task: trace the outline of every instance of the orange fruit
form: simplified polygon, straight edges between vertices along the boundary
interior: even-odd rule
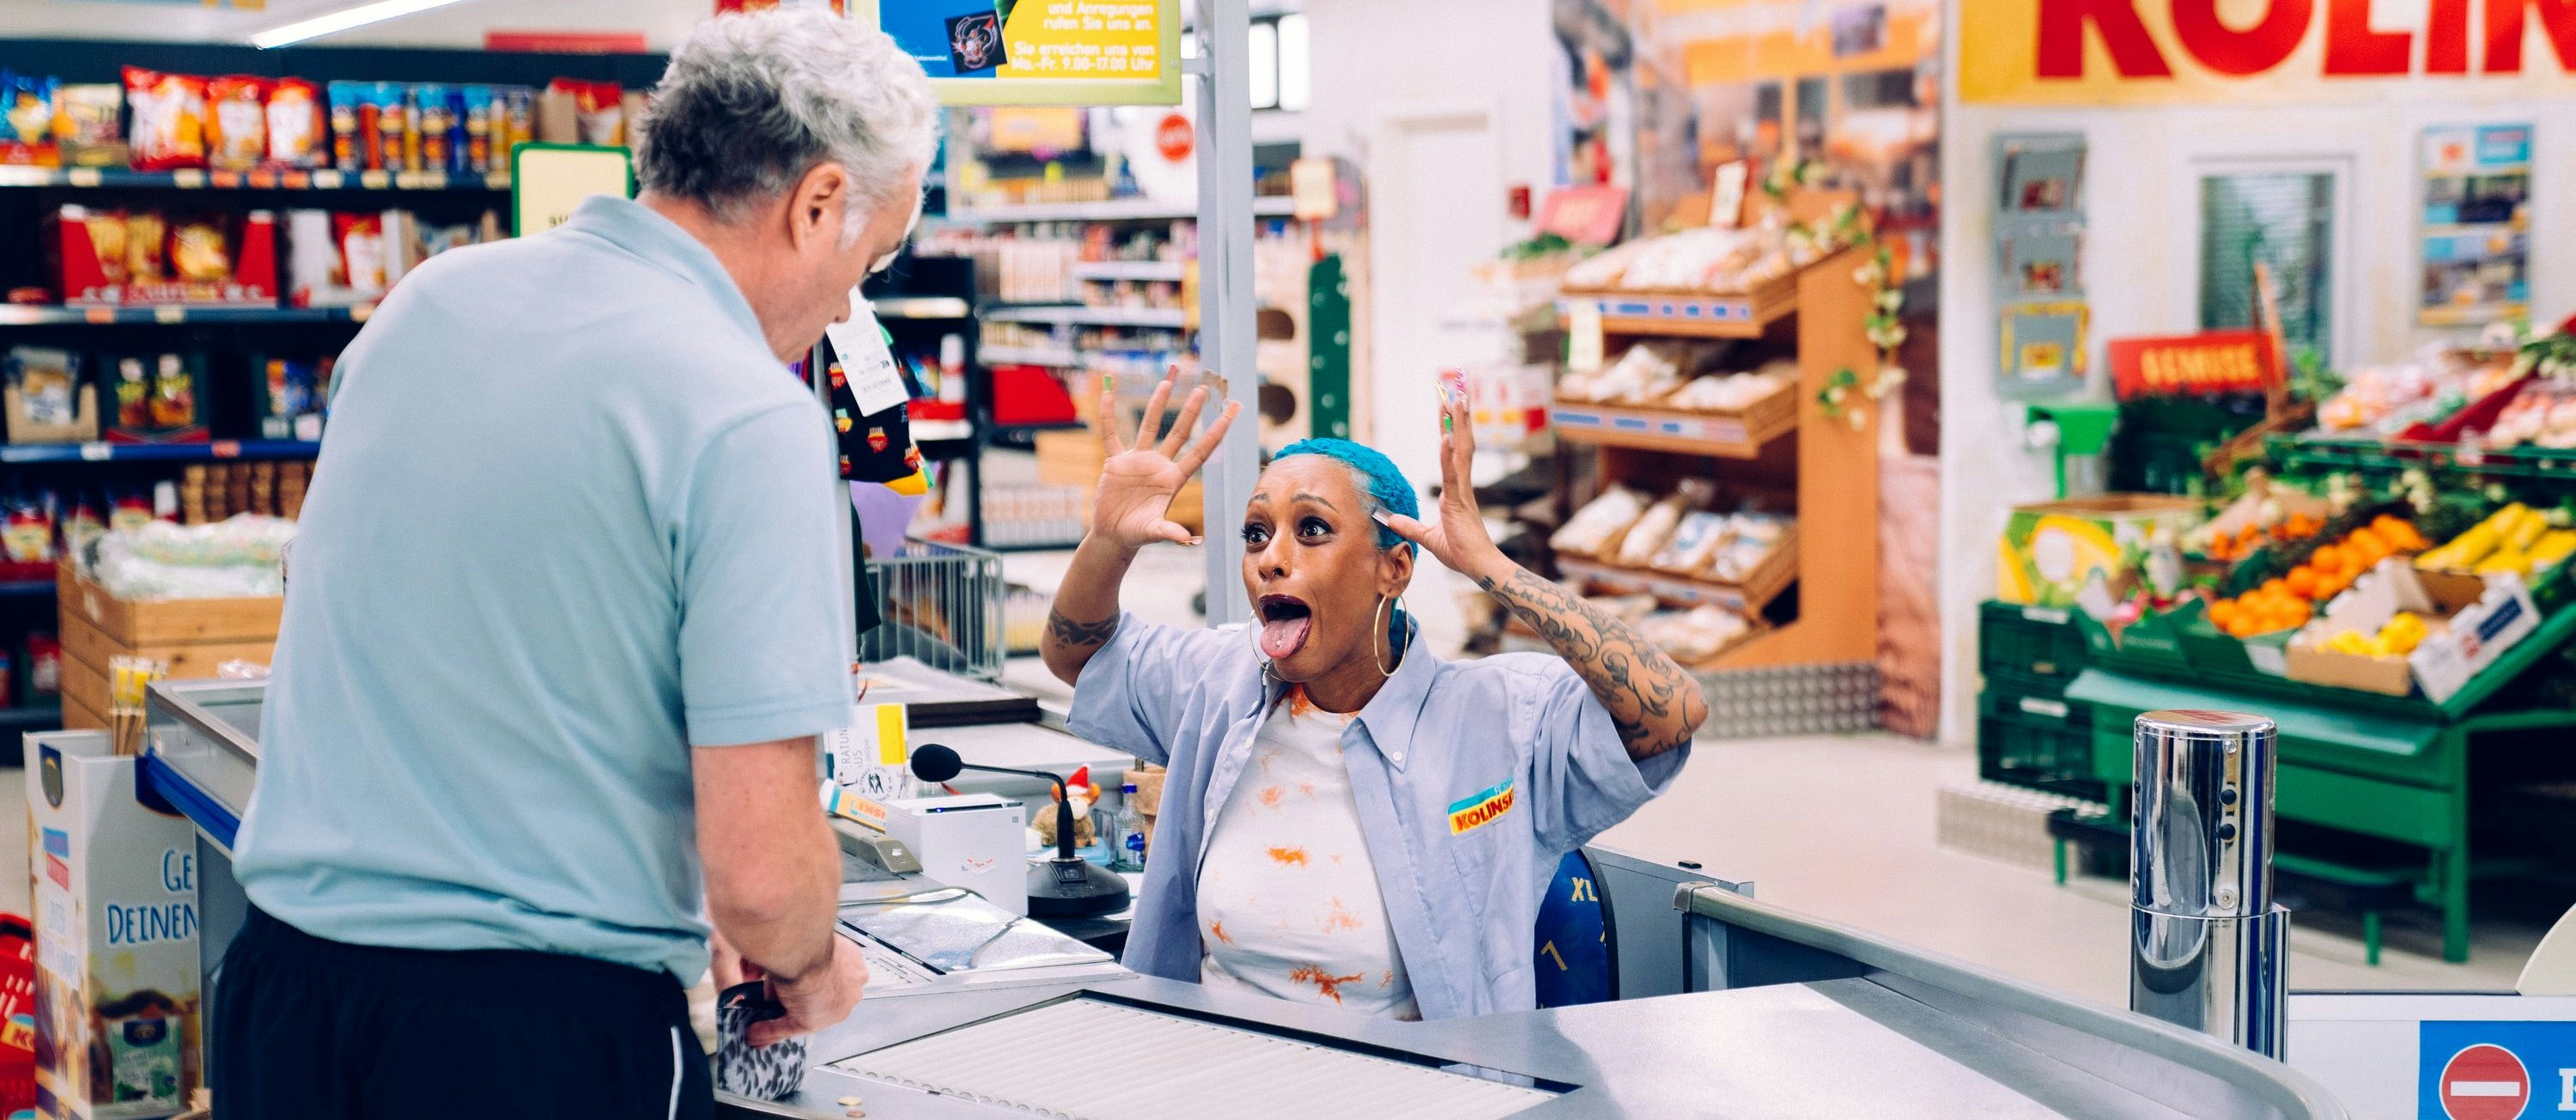
[[[2346,554],[2340,547],[2330,544],[2317,549],[2308,562],[2321,576],[2330,577],[2342,571],[2346,566]]]
[[[2314,598],[2319,585],[2319,575],[2310,567],[2303,565],[2291,570],[2286,577],[2285,584],[2290,593],[2301,598]]]
[[[2346,539],[2346,548],[2359,548],[2367,555],[2384,557],[2389,547],[2381,533],[2368,526],[2354,530]]]
[[[2268,598],[2277,598],[2289,593],[2288,585],[2284,579],[2276,577],[2265,582],[2258,590]]]
[[[2236,603],[2230,600],[2221,600],[2212,604],[2208,610],[2208,618],[2214,626],[2224,631],[2241,615]]]

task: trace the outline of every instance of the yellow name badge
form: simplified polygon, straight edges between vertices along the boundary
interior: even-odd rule
[[[1453,835],[1463,834],[1491,822],[1509,812],[1515,803],[1514,783],[1508,779],[1502,783],[1454,802],[1449,808],[1450,825]]]

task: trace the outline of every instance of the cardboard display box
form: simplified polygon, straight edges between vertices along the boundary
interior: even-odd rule
[[[2179,541],[2183,530],[2199,517],[2202,506],[2198,500],[2167,495],[2113,494],[2015,507],[2000,539],[1997,599],[2010,604],[2065,608],[2081,607],[2096,618],[2104,618],[2142,587],[2163,598],[2179,591],[2182,575]]]
[[[90,731],[28,735],[26,782],[38,948],[34,1017],[39,1109],[52,1120],[131,1120],[169,1115],[184,1108],[200,1080],[200,974],[194,833],[185,817],[146,808],[135,795],[137,758],[114,756],[108,736]]]
[[[224,661],[243,660],[266,664],[272,656],[283,605],[283,597],[148,601],[120,600],[65,560],[57,569],[65,725],[75,729],[104,727],[108,704],[109,658],[118,655],[146,656],[166,662],[170,679],[214,677]]]
[[[2508,574],[2485,578],[2419,571],[2401,558],[2383,561],[2298,634],[2287,649],[2287,677],[2297,681],[2397,696],[2411,695],[2418,686],[2436,704],[2447,699],[2502,652],[2537,629],[2540,614],[2519,578]],[[2425,620],[2427,634],[2408,656],[2366,656],[2325,650],[2324,643],[2345,632],[2375,635],[2400,612],[2412,612]]]

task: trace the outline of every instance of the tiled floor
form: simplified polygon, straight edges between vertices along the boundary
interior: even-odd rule
[[[1759,898],[1822,918],[1856,926],[2113,1005],[2126,1005],[2126,884],[2084,879],[2060,888],[2048,873],[1942,849],[1935,844],[1935,790],[1975,778],[1972,751],[1876,735],[1701,743],[1672,791],[1605,836],[1602,841],[1653,859],[1699,859],[1716,875],[1755,881]],[[2430,910],[2389,916],[2382,965],[2364,966],[2358,916],[2322,911],[2294,916],[2290,982],[2299,989],[2418,988],[2509,990],[2546,922],[2482,919],[2467,965],[2440,962],[2438,924]],[[1198,552],[1174,547],[1147,551],[1125,585],[1124,607],[1153,622],[1196,623],[1190,599],[1202,582]],[[1457,577],[1429,564],[1410,599],[1435,647],[1446,655],[1458,645]],[[1041,590],[1055,586],[1069,553],[1022,553],[1005,560],[1009,578]],[[1070,694],[1032,659],[1017,659],[1005,677],[1012,683],[1057,699]]]

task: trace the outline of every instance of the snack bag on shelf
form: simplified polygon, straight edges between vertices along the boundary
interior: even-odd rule
[[[137,211],[126,212],[123,243],[126,251],[126,281],[130,284],[146,284],[158,282],[168,278],[165,263],[167,225],[162,215],[156,211]]]
[[[207,159],[207,80],[203,77],[165,73],[130,66],[123,69],[127,101],[132,116],[130,136],[131,164],[137,170],[153,171],[205,167]]]
[[[535,90],[524,86],[496,87],[493,132],[494,148],[492,170],[508,171],[513,150],[518,146],[535,142],[536,133]]]
[[[0,141],[32,145],[47,143],[52,137],[52,124],[60,83],[56,78],[0,71]]]
[[[1729,518],[1729,535],[1725,544],[1712,558],[1708,573],[1721,582],[1740,583],[1751,577],[1781,544],[1791,524],[1790,520],[1779,515],[1755,513],[1738,513]]]
[[[380,297],[386,287],[386,250],[381,216],[373,214],[344,214],[333,214],[333,234],[341,253],[341,273],[348,287],[363,295]]]
[[[95,255],[96,262],[107,284],[116,285],[124,283],[128,277],[128,253],[126,245],[128,227],[125,212],[110,210],[89,210],[80,212],[78,219],[85,228]],[[64,216],[67,221],[72,218],[71,208],[66,208]]]
[[[228,170],[249,170],[258,166],[266,156],[268,145],[267,133],[266,80],[258,77],[237,75],[213,78],[207,83],[207,163],[214,168]]]
[[[411,92],[414,113],[417,121],[418,157],[411,161],[411,169],[442,172],[450,170],[450,160],[454,147],[451,134],[457,123],[449,87],[438,84],[420,84],[412,87]]]
[[[362,125],[362,108],[369,99],[369,84],[334,80],[327,85],[328,109],[332,166],[346,174],[367,170],[369,153],[374,147],[371,117]]]
[[[125,162],[126,140],[123,125],[124,97],[122,87],[112,84],[78,84],[59,87],[51,131],[66,163],[85,166],[105,162]]]
[[[54,561],[55,528],[52,511],[39,498],[28,495],[17,495],[7,499],[5,527],[0,527],[0,551],[5,551],[5,559],[14,564],[44,564]]]
[[[152,428],[164,431],[188,428],[198,424],[196,363],[187,356],[174,353],[164,353],[158,358],[148,412]]]
[[[374,139],[367,153],[367,170],[405,171],[405,144],[408,131],[406,107],[408,87],[399,83],[380,82],[373,84],[361,111],[362,121],[372,113]]]
[[[1706,511],[1692,511],[1685,515],[1671,535],[1656,552],[1650,565],[1659,570],[1689,576],[1704,569],[1727,540],[1729,519],[1727,515]]]
[[[1673,495],[1656,502],[1630,528],[1617,549],[1615,562],[1628,567],[1646,567],[1675,531],[1686,509],[1685,499],[1679,495]]]
[[[267,107],[268,161],[277,166],[302,169],[323,166],[334,147],[332,131],[325,121],[320,88],[308,80],[290,77],[276,80],[270,89]]]
[[[151,374],[144,358],[137,356],[127,356],[117,359],[117,377],[113,387],[116,407],[115,428],[129,432],[142,432],[151,429]]]
[[[592,82],[558,78],[550,84],[549,91],[569,95],[574,105],[579,142],[594,145],[618,146],[626,143],[624,95],[621,85],[614,82]]]
[[[422,94],[423,87],[396,83],[386,83],[391,95],[387,100],[385,111],[394,115],[399,127],[399,150],[389,150],[387,154],[390,169],[409,172],[418,172],[424,169],[425,143]],[[434,94],[438,87],[429,87]]]
[[[463,136],[461,170],[479,174],[492,171],[493,87],[478,85],[461,87],[458,93],[461,110],[460,128]]]
[[[185,281],[219,283],[231,278],[232,262],[225,229],[220,219],[201,217],[179,220],[171,224],[168,257],[168,263],[174,278]]]

